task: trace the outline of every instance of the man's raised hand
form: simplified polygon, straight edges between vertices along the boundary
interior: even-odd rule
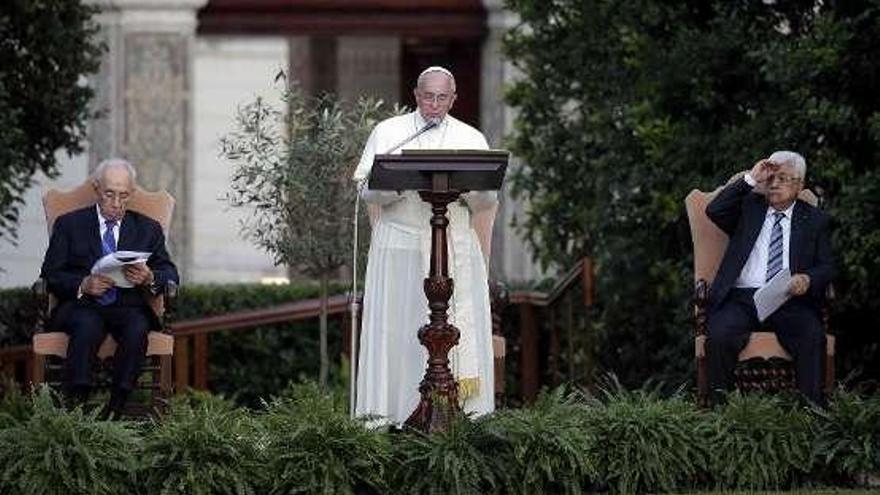
[[[751,170],[749,171],[749,175],[756,181],[755,191],[762,194],[766,191],[767,180],[778,170],[779,165],[766,159],[762,159],[755,163]]]

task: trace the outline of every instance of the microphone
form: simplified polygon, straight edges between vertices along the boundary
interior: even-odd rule
[[[429,130],[436,127],[441,123],[442,119],[438,118],[429,118],[423,127],[394,146],[383,153],[384,154],[389,154],[398,149]]]

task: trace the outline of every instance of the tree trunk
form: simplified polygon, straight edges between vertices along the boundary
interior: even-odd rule
[[[322,388],[326,388],[328,380],[329,363],[328,350],[328,274],[322,274],[320,280],[320,297],[321,301],[320,314],[320,331],[319,335],[320,345],[320,364],[319,383]]]

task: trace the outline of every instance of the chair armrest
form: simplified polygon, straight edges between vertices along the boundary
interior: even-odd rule
[[[163,324],[167,327],[167,322],[172,319],[177,307],[178,288],[179,288],[177,283],[169,280],[165,286],[163,295],[164,297],[164,307],[165,311],[163,320]]]
[[[709,282],[703,278],[698,278],[695,283],[693,300],[694,312],[694,348],[697,373],[696,383],[697,387],[697,401],[700,407],[704,408],[710,406],[707,355],[706,351],[707,335],[707,317],[709,298]]]
[[[158,320],[159,326],[159,330],[165,333],[169,333],[168,323],[172,317],[176,305],[177,291],[177,284],[170,280],[165,286],[162,292],[154,294],[144,289],[143,294],[151,310]]]
[[[693,298],[696,336],[702,336],[706,335],[706,324],[709,296],[709,285],[707,281],[701,278],[695,282]]]
[[[831,307],[836,299],[836,293],[833,284],[829,283],[826,288],[824,301],[822,301],[821,312],[821,317],[823,329],[826,335],[833,335],[830,324]]]
[[[509,292],[506,285],[497,280],[491,279],[489,280],[490,306],[492,321],[492,331],[493,335],[503,335],[503,315],[505,310],[509,304]]]
[[[33,333],[40,333],[44,331],[50,312],[50,300],[47,281],[43,278],[39,278],[32,284],[31,291],[33,297],[33,301],[36,306],[37,319]]]

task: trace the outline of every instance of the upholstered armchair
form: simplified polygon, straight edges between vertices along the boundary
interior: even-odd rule
[[[723,187],[723,185],[710,192],[694,190],[689,193],[685,201],[694,249],[694,282],[695,349],[698,400],[703,406],[709,403],[709,389],[707,365],[707,316],[709,291],[728,243],[728,236],[706,216],[706,207]],[[792,358],[781,345],[771,328],[752,333],[746,346],[739,355],[739,362],[735,372],[737,388],[744,391],[759,390],[771,392],[796,388]],[[828,330],[828,304],[833,297],[833,289],[829,286],[826,303],[823,310],[823,323],[826,334],[826,347],[824,388],[828,392],[834,383],[834,360],[835,338]],[[819,198],[811,191],[805,188],[798,198],[816,207]],[[745,172],[741,172],[730,178],[729,183],[739,179]]]
[[[158,318],[161,326],[148,333],[147,359],[136,388],[147,392],[149,399],[147,404],[134,400],[130,401],[126,412],[133,415],[144,415],[162,411],[171,392],[171,361],[174,345],[174,338],[168,331],[165,323],[175,301],[177,285],[172,283],[159,295],[147,295],[148,302]],[[57,302],[54,296],[48,292],[46,281],[39,278],[32,287],[38,309],[38,321],[31,341],[34,355],[32,375],[35,385],[46,382],[55,385],[60,384],[63,361],[67,354],[68,336],[61,328],[47,328],[51,312]],[[70,191],[49,190],[43,196],[43,204],[47,227],[50,237],[55,220],[61,215],[96,203],[98,198],[91,182],[87,181]],[[127,208],[156,220],[167,234],[175,205],[175,199],[165,191],[149,192],[137,187]],[[98,354],[99,370],[110,368],[117,344],[109,334],[99,347]]]

